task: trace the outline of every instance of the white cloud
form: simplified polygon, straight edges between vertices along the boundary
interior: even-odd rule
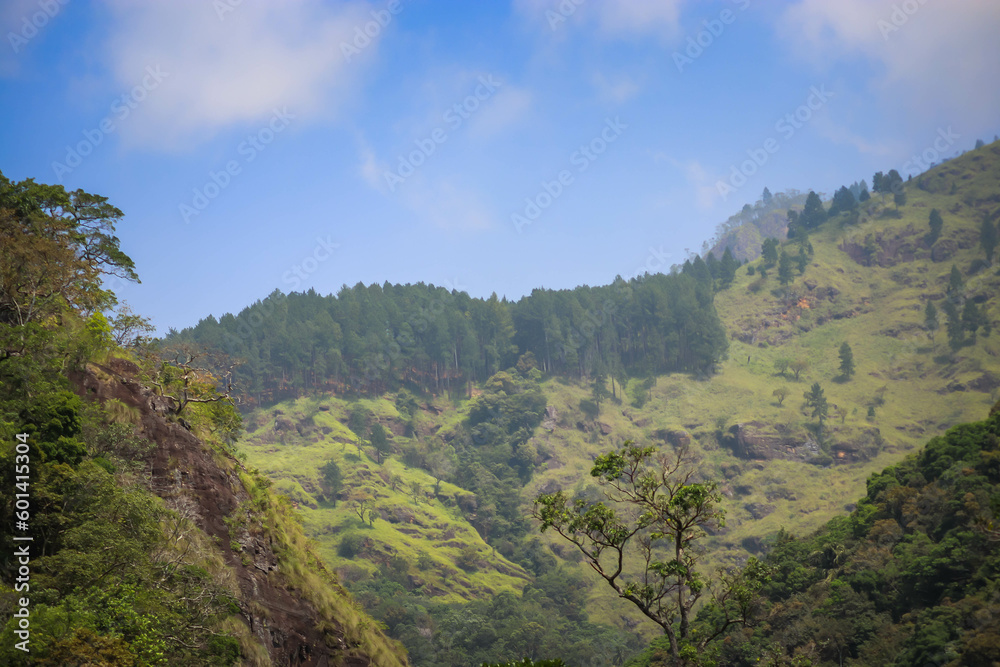
[[[609,39],[627,39],[643,35],[655,35],[672,38],[678,33],[680,8],[685,0],[514,0],[514,8],[535,25],[544,26],[546,30],[560,31],[570,26],[591,23],[602,37]]]
[[[197,0],[108,0],[113,20],[107,50],[117,83],[129,89],[142,79],[146,66],[158,66],[170,76],[140,104],[121,129],[127,143],[163,149],[182,149],[232,125],[266,121],[274,108],[287,107],[300,120],[328,115],[347,94],[365,61],[374,54],[379,39],[394,26],[390,23],[361,51],[348,57],[342,51],[342,43],[354,44],[355,29],[373,21],[366,5],[356,4],[331,7],[317,0],[284,0],[280,3],[213,3]],[[219,8],[237,5],[224,14]]]
[[[400,196],[405,206],[425,221],[439,228],[452,231],[473,231],[487,229],[494,226],[489,209],[479,194],[469,188],[463,187],[450,178],[428,179],[416,178],[406,184],[406,189],[400,192]]]
[[[594,85],[597,89],[599,97],[602,101],[618,104],[625,102],[639,92],[639,85],[626,76],[618,78],[612,81],[608,80],[602,72],[596,72],[592,79]]]
[[[533,98],[531,93],[527,90],[508,85],[503,87],[489,99],[471,120],[469,131],[471,136],[478,137],[490,137],[519,122],[530,111]]]
[[[784,11],[779,30],[780,37],[791,44],[796,54],[823,69],[827,63],[856,57],[873,65],[869,89],[862,92],[877,98],[890,122],[909,132],[937,124],[962,126],[972,132],[994,126],[1000,113],[1000,86],[996,85],[1000,60],[1000,4],[993,0],[969,0],[962,2],[845,0],[802,0]]]
[[[6,77],[18,75],[21,64],[35,43],[43,41],[45,33],[53,23],[59,20],[67,0],[44,2],[40,0],[5,0],[0,6],[0,35],[5,43],[0,47],[0,76]]]

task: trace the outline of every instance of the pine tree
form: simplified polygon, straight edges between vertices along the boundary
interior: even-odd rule
[[[734,280],[737,270],[740,265],[734,257],[730,249],[727,247],[719,264],[719,280],[721,288],[726,288],[730,286]]]
[[[984,325],[985,319],[982,312],[971,299],[966,301],[962,311],[961,320],[964,331],[969,333],[974,344],[978,329]]]
[[[369,440],[375,450],[377,460],[380,464],[383,460],[384,456],[391,452],[391,447],[384,428],[380,423],[375,423],[371,428],[369,436]]]
[[[828,414],[829,406],[823,390],[818,382],[815,382],[810,389],[804,395],[807,407],[812,408],[811,417],[818,420],[818,426],[817,435],[821,436],[824,423]]]
[[[950,299],[954,300],[960,296],[964,290],[964,283],[960,271],[954,263],[951,268],[947,293]]]
[[[782,251],[779,262],[778,275],[781,285],[787,285],[793,280],[792,271],[792,258],[787,252]]]
[[[924,318],[925,327],[928,331],[931,338],[933,340],[934,333],[939,328],[938,311],[933,302],[928,299],[924,314]]]
[[[840,361],[840,370],[843,378],[848,379],[855,373],[855,368],[852,349],[848,343],[844,342],[840,347],[839,353]]]
[[[779,242],[777,238],[769,237],[762,242],[762,257],[765,265],[769,267],[774,266],[778,261],[778,252]]]
[[[983,220],[980,231],[980,244],[986,255],[986,259],[988,263],[992,264],[992,260],[995,249],[997,245],[998,239],[997,227],[993,224],[991,216],[987,215]]]
[[[935,208],[930,211],[929,218],[929,224],[930,232],[927,239],[930,246],[932,245],[937,241],[941,234],[943,227],[943,219],[938,209]]]
[[[964,345],[964,327],[958,310],[954,303],[946,299],[943,305],[943,309],[947,318],[946,329],[950,346],[956,350]]]
[[[814,229],[824,222],[827,218],[827,212],[823,207],[822,202],[819,197],[814,191],[809,191],[800,219],[801,225],[806,229]]]

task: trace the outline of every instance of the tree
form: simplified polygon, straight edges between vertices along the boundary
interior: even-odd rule
[[[881,195],[882,202],[884,203],[885,194],[887,190],[884,181],[885,177],[882,171],[874,173],[873,180],[872,191]]]
[[[110,321],[111,332],[116,344],[121,347],[130,347],[141,343],[147,339],[146,335],[154,332],[155,328],[148,319],[133,312],[127,303],[123,302],[119,307],[115,316]]]
[[[395,492],[401,487],[405,480],[402,476],[397,473],[391,473],[388,482],[391,490]]]
[[[68,193],[62,186],[37,184],[31,179],[12,183],[0,171],[0,257],[0,323],[22,326],[58,316],[66,307],[78,313],[101,311],[116,304],[115,294],[101,285],[103,276],[114,276],[128,281],[139,282],[132,260],[120,250],[118,237],[114,236],[115,226],[124,215],[121,211],[107,203],[107,199],[78,190]]]
[[[804,371],[809,368],[809,363],[804,359],[800,358],[793,361],[788,367],[793,371],[795,380],[799,380],[800,376],[800,373]]]
[[[934,208],[930,211],[928,224],[930,231],[927,240],[929,245],[933,245],[940,237],[943,227],[943,219],[938,209]]]
[[[347,426],[359,439],[363,438],[368,431],[368,423],[370,415],[369,411],[359,404],[356,404],[352,409],[348,418]]]
[[[852,350],[850,346],[846,341],[840,347],[839,351],[840,365],[839,367],[843,378],[848,379],[854,374],[855,369]]]
[[[817,193],[810,191],[808,195],[802,212],[799,218],[800,224],[807,230],[816,228],[826,220],[828,214],[824,208],[821,200]]]
[[[946,325],[946,330],[948,337],[950,346],[955,350],[963,346],[965,342],[965,328],[957,307],[950,299],[946,299],[943,304],[943,309],[947,318]]]
[[[602,372],[595,374],[592,385],[592,398],[599,408],[604,400],[611,397],[611,395],[607,388],[607,376]]]
[[[836,411],[837,415],[841,418],[841,424],[844,424],[849,413],[848,407],[844,406],[836,406]]]
[[[424,495],[423,486],[417,481],[411,481],[408,486],[408,490],[415,504],[419,504],[420,500]]]
[[[906,204],[906,195],[902,178],[898,171],[893,169],[883,178],[882,183],[883,193],[890,192],[894,195],[894,203],[897,210],[901,206]]]
[[[963,328],[971,337],[973,343],[975,342],[978,329],[984,325],[986,320],[982,312],[973,301],[970,299],[965,302],[962,312],[961,319]]]
[[[846,186],[843,186],[835,192],[828,215],[831,216],[841,213],[853,211],[857,206],[857,201],[852,193]]]
[[[928,300],[924,313],[924,324],[929,333],[929,337],[933,340],[934,333],[939,328],[938,311],[933,302]]]
[[[385,430],[381,424],[376,422],[370,429],[369,437],[369,441],[375,450],[377,462],[381,463],[385,455],[391,453],[391,446]]]
[[[817,436],[821,437],[823,427],[828,414],[829,406],[823,390],[817,381],[812,386],[809,391],[805,392],[804,397],[806,402],[806,406],[812,409],[810,416],[818,421]]]
[[[793,270],[793,261],[790,255],[786,252],[782,251],[779,262],[778,275],[780,284],[784,286],[788,285],[793,279],[792,268]]]
[[[764,239],[762,246],[762,256],[765,266],[770,267],[778,263],[778,251],[779,243],[778,239],[771,237]]]
[[[705,529],[724,526],[724,511],[719,507],[722,497],[714,482],[698,481],[692,462],[683,448],[671,455],[658,454],[654,447],[638,447],[628,440],[620,451],[599,455],[591,472],[605,490],[609,503],[570,499],[561,491],[536,497],[532,513],[544,531],[549,528],[577,547],[593,570],[622,598],[632,603],[648,618],[661,627],[668,640],[674,663],[682,665],[733,626],[751,626],[757,609],[758,591],[769,578],[768,569],[752,557],[743,571],[723,576],[713,585],[697,569],[702,554],[697,541],[706,535]],[[703,632],[692,633],[692,611],[705,593],[711,594],[711,626]],[[642,562],[641,574],[634,575],[625,572],[625,560]]]
[[[964,290],[964,282],[957,265],[953,264],[950,271],[947,293],[950,300],[958,299],[962,294]]]
[[[997,245],[998,239],[997,227],[992,222],[993,216],[986,215],[983,220],[980,230],[980,244],[985,253],[987,262],[991,264],[994,252]]]
[[[867,185],[864,180],[862,180],[858,197],[858,200],[861,204],[870,200],[870,194]]]
[[[737,269],[740,265],[734,257],[729,247],[727,247],[719,264],[719,276],[720,288],[724,289],[730,286],[734,281]]]
[[[777,371],[781,376],[785,377],[788,370],[792,362],[790,359],[781,357],[775,360],[774,364]]]
[[[358,516],[363,525],[369,522],[369,515],[374,509],[375,500],[369,489],[363,488],[359,489],[355,489],[349,494],[348,505],[354,514]]]
[[[767,187],[765,187],[762,194],[762,202],[765,207],[768,207],[771,203],[773,199],[773,195],[772,194]]]
[[[785,387],[779,387],[772,392],[772,396],[777,398],[778,407],[782,405],[784,400],[787,396],[789,394],[789,390]]]
[[[801,249],[799,253],[796,257],[796,267],[800,275],[803,275],[808,265],[808,255],[803,251]]]
[[[341,490],[343,485],[343,477],[341,469],[334,459],[330,459],[324,466],[320,468],[320,485],[324,494],[331,499],[334,506],[336,506],[337,496]]]

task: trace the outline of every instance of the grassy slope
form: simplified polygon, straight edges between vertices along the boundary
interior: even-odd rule
[[[924,298],[944,293],[952,261],[965,273],[982,252],[975,244],[981,217],[970,205],[1000,191],[1000,145],[994,144],[935,168],[925,177],[935,195],[907,185],[908,200],[899,219],[876,217],[853,228],[827,224],[810,238],[816,252],[805,274],[790,286],[810,307],[788,309],[769,291],[779,286],[773,269],[764,290],[753,295],[747,287],[756,279],[740,268],[735,284],[717,296],[716,303],[731,339],[730,356],[708,380],[679,375],[659,378],[644,408],[606,403],[599,420],[611,429],[608,435],[578,429],[580,399],[589,395],[586,387],[550,378],[543,387],[558,416],[556,429],[535,433],[539,451],[549,455],[525,491],[526,502],[544,488],[582,489],[588,483],[591,458],[628,438],[659,443],[653,435],[660,428],[683,430],[693,438],[692,449],[703,457],[707,473],[725,480],[728,532],[712,539],[710,561],[715,564],[733,563],[746,556],[742,540],[769,536],[783,526],[799,534],[815,529],[864,493],[864,479],[953,424],[977,419],[997,400],[997,392],[949,391],[957,383],[966,384],[988,371],[1000,374],[1000,335],[995,333],[952,355],[942,326],[932,342],[922,330]],[[286,446],[275,444],[273,409],[253,416],[261,426],[242,443],[252,463],[278,480],[277,487],[299,500],[305,525],[319,543],[321,554],[344,573],[348,563],[335,554],[342,531],[361,524],[345,507],[309,507],[320,465],[331,456],[340,461],[349,485],[361,482],[378,489],[380,507],[411,506],[419,522],[405,525],[380,521],[364,532],[379,544],[375,554],[398,553],[413,561],[423,552],[436,560],[436,571],[418,574],[428,590],[454,600],[523,585],[523,572],[489,551],[454,506],[448,507],[427,495],[414,509],[412,499],[390,490],[369,458],[352,458],[354,436],[343,425],[349,405],[338,398],[305,399],[276,406],[295,421],[312,412],[317,425],[330,427],[330,433],[286,438]],[[884,441],[872,460],[820,468],[798,460],[744,461],[716,443],[717,428],[753,420],[785,428],[805,440],[807,419],[800,396],[815,380],[821,383],[831,404],[849,408],[844,424],[830,411],[833,445],[848,445],[877,427]],[[945,262],[931,262],[928,252],[918,250],[915,260],[886,268],[861,266],[838,248],[845,240],[863,244],[867,234],[880,232],[887,238],[913,227],[916,239],[925,232],[931,207],[939,208],[946,219],[942,240],[953,239],[966,246]],[[995,267],[965,278],[967,296],[986,296],[989,321],[1000,320],[999,283]],[[592,621],[618,622],[632,611],[595,582],[590,610]],[[474,545],[490,565],[468,574],[453,564],[459,548]],[[858,374],[848,382],[838,384],[838,347],[846,340],[852,345]],[[778,357],[808,359],[810,366],[797,381],[776,375],[773,364]],[[446,428],[462,417],[463,408],[439,402],[442,414],[422,413],[426,425]],[[431,489],[433,479],[392,459],[386,467]],[[368,406],[385,421],[398,418],[391,401],[368,401]],[[870,422],[867,417],[868,404],[883,386],[886,401]],[[788,386],[789,396],[779,408],[771,395],[777,386]],[[834,300],[815,298],[815,293],[831,286],[840,292]],[[753,520],[747,505],[765,506],[766,516]],[[821,319],[850,312],[852,316],[817,324]],[[739,341],[757,329],[755,345]],[[356,558],[353,567],[375,568]],[[320,402],[331,409],[318,412]]]
[[[370,573],[391,557],[401,556],[412,564],[411,573],[424,583],[424,590],[448,602],[480,597],[501,590],[519,590],[529,578],[525,570],[494,553],[462,515],[453,497],[469,493],[447,482],[441,484],[441,501],[433,495],[434,479],[421,469],[410,468],[393,456],[380,465],[363,453],[359,454],[355,436],[344,424],[351,404],[333,396],[289,401],[253,415],[249,421],[257,427],[241,444],[251,463],[275,481],[275,488],[297,502],[305,528],[317,540],[319,553],[345,578],[364,576],[359,569]],[[372,525],[363,524],[345,501],[334,506],[320,500],[319,469],[331,458],[337,461],[344,475],[344,489],[369,488],[383,517]],[[391,400],[364,400],[364,404],[382,423],[398,423],[402,420]],[[341,558],[337,552],[340,541],[353,532],[371,541],[358,558]],[[469,546],[477,550],[481,566],[475,572],[467,572],[455,564],[460,552]],[[462,412],[449,408],[436,417],[429,411],[421,418],[445,426],[461,418]],[[311,416],[313,429],[300,435],[296,429],[275,431],[276,420],[283,419],[297,425]],[[434,564],[420,569],[415,565],[421,554],[430,558]],[[415,503],[410,487],[416,481],[424,490]],[[390,474],[399,475],[403,481],[394,491],[388,482]],[[397,447],[408,439],[398,435],[392,438]]]

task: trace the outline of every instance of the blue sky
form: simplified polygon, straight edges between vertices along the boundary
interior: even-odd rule
[[[336,292],[342,284],[421,281],[465,290],[474,295],[520,297],[536,287],[563,288],[668,268],[701,248],[720,222],[759,196],[764,187],[827,192],[881,170],[922,171],[920,161],[953,156],[1000,132],[1000,6],[995,0],[797,1],[567,0],[353,2],[216,0],[7,0],[0,10],[0,168],[10,179],[32,178],[106,196],[126,214],[118,230],[124,250],[136,261],[142,285],[118,285],[118,295],[164,330],[240,309],[276,289]]]

